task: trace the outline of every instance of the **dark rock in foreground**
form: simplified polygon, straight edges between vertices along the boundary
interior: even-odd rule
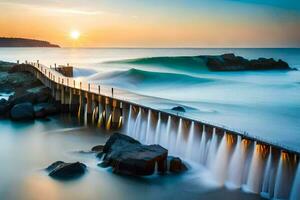
[[[20,103],[22,104],[18,104],[14,105],[10,111],[10,116],[12,120],[33,120],[34,118],[34,109],[32,103]]]
[[[181,112],[185,112],[185,109],[181,106],[177,106],[175,107],[174,107],[170,110]]]
[[[168,160],[169,171],[175,173],[180,173],[186,171],[188,168],[186,166],[179,157],[174,157],[170,156],[169,155]]]
[[[167,159],[168,151],[162,147],[158,145],[143,145],[138,141],[128,136],[118,133],[114,133],[109,139],[106,143],[103,149],[104,156],[103,163],[100,164],[103,166],[110,166],[113,168],[113,172],[120,174],[138,176],[142,176],[153,175],[155,168],[156,164],[159,172],[163,173],[167,171]]]
[[[54,178],[61,179],[70,179],[78,177],[84,174],[86,170],[86,165],[83,165],[85,164],[79,162],[71,163],[66,163],[62,161],[58,161],[56,162],[55,162],[46,168],[46,171],[48,171],[50,176]]]

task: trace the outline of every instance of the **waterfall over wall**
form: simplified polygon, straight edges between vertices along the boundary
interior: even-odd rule
[[[207,169],[215,181],[217,185],[235,189],[240,188],[248,192],[259,194],[267,198],[282,199],[299,199],[300,175],[300,167],[296,170],[299,159],[297,155],[293,160],[289,154],[276,149],[272,149],[269,145],[260,143],[242,136],[233,134],[212,126],[194,122],[180,117],[168,115],[148,109],[144,109],[140,107],[135,107],[130,105],[127,114],[127,122],[124,128],[126,134],[137,139],[146,144],[159,144],[169,150],[170,155],[179,156],[185,160],[198,163]]]

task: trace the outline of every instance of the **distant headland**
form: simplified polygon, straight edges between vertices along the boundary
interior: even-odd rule
[[[60,46],[55,44],[51,44],[50,42],[46,41],[38,40],[34,39],[18,38],[14,38],[0,37],[0,47],[49,47],[60,48]]]

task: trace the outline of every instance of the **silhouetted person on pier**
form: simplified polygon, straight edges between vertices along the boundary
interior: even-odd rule
[[[113,87],[111,91],[112,91],[112,96],[113,98],[114,91]]]

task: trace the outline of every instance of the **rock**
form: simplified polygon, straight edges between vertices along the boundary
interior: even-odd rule
[[[6,115],[10,108],[8,101],[4,99],[0,99],[0,116],[6,116]]]
[[[169,156],[168,159],[169,167],[169,171],[175,173],[180,173],[186,171],[188,168],[186,166],[179,157],[175,157]]]
[[[25,92],[22,90],[16,90],[15,94],[10,97],[9,100],[12,105],[13,105],[26,102],[31,102],[32,104],[48,102],[51,98],[50,90],[48,88],[42,87],[37,87],[35,88],[29,89],[29,90]]]
[[[96,152],[102,152],[104,148],[104,145],[98,145],[93,147],[92,147],[91,151]]]
[[[264,58],[255,59],[251,60],[246,59],[240,56],[235,56],[235,55],[231,53],[229,54],[225,54],[218,56],[201,56],[202,59],[206,60],[206,64],[210,70],[217,71],[233,71],[254,70],[292,70],[287,63],[281,60],[276,61],[272,58],[268,59]]]
[[[109,139],[106,143],[103,150],[104,154],[103,165],[112,167],[114,173],[137,176],[145,176],[149,175],[154,174],[156,163],[158,167],[158,171],[162,173],[166,172],[167,168],[167,157],[168,151],[162,147],[158,145],[143,145],[136,140],[128,136],[117,133],[114,133]]]
[[[97,153],[96,157],[101,160],[103,158],[104,154],[103,152],[98,152],[100,153]]]
[[[84,174],[86,170],[86,165],[83,165],[85,164],[79,162],[71,163],[66,163],[62,161],[58,161],[56,162],[55,162],[46,168],[46,171],[48,171],[49,175],[50,176],[54,178],[63,179],[68,179],[75,178],[79,176]]]
[[[185,112],[185,109],[181,106],[177,106],[175,107],[174,107],[170,110],[181,112]]]
[[[33,120],[34,118],[34,109],[32,103],[20,103],[22,104],[18,104],[14,105],[10,111],[10,115],[11,119],[16,120]]]
[[[106,168],[110,166],[108,162],[104,161],[96,165],[103,168]]]
[[[26,93],[22,92],[17,92],[9,98],[9,103],[10,101],[11,105],[21,104],[22,103],[29,102],[33,104],[36,102],[36,95],[34,93],[24,92]]]
[[[38,118],[44,118],[50,115],[58,114],[59,112],[59,108],[57,108],[54,104],[46,103],[42,103],[35,105],[34,109],[35,111],[35,117]]]

